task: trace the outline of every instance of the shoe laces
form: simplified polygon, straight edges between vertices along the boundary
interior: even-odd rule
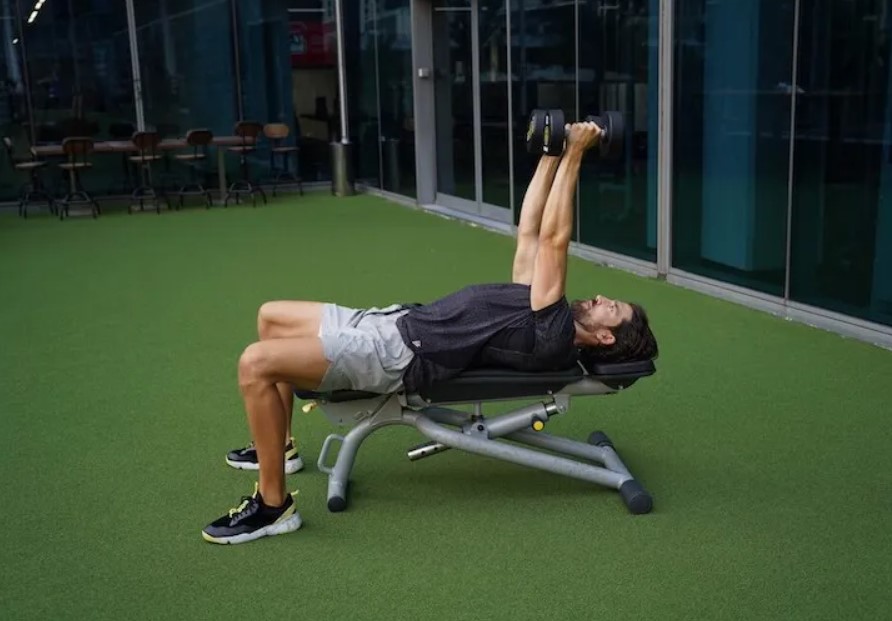
[[[237,520],[244,516],[244,515],[249,508],[253,509],[257,502],[256,498],[258,487],[257,483],[255,483],[255,488],[254,493],[250,496],[243,496],[239,504],[229,510],[229,517]]]

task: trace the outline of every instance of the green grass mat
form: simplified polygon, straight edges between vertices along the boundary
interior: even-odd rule
[[[657,373],[621,395],[577,400],[545,430],[580,439],[604,429],[637,477],[654,494],[654,512],[631,517],[614,491],[453,450],[413,464],[404,453],[422,438],[410,428],[389,427],[371,436],[357,457],[349,511],[332,515],[325,507],[326,477],[314,467],[322,441],[333,429],[319,413],[295,413],[295,428],[308,468],[288,478],[306,523],[298,532],[241,546],[213,546],[202,541],[199,530],[252,490],[254,475],[226,467],[223,454],[249,439],[236,381],[238,355],[256,336],[256,309],[265,300],[280,298],[328,300],[358,306],[429,300],[469,283],[510,279],[513,239],[365,196],[343,199],[311,194],[265,206],[70,220],[0,218],[0,483],[5,519],[0,534],[0,617],[7,619],[616,619],[880,619],[892,604],[892,424],[892,353],[667,285],[570,259],[569,295],[604,293],[642,302],[649,310],[662,350]]]

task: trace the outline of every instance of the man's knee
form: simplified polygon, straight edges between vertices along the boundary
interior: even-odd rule
[[[252,344],[245,348],[239,359],[238,366],[239,385],[243,388],[250,387],[260,383],[264,382],[270,371],[270,360],[262,344],[258,342]]]
[[[275,312],[275,302],[264,302],[258,310],[257,321],[258,336],[261,340],[273,338],[273,332],[275,324],[274,320]]]

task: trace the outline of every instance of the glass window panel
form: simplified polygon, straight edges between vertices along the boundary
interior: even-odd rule
[[[844,3],[821,0],[801,4],[794,168],[794,194],[792,228],[791,299],[892,326],[892,114],[890,41],[892,13],[889,1]]]
[[[776,295],[784,295],[788,194],[794,0],[676,0],[675,71],[672,238],[673,266],[688,271]]]
[[[336,28],[333,2],[288,0],[289,63],[285,70],[291,95],[292,114],[296,132],[299,136],[301,150],[299,155],[301,175],[305,181],[331,181],[331,140],[340,136],[340,119],[338,93]]]
[[[238,0],[237,7],[240,83],[243,119],[265,123],[285,123],[290,129],[289,141],[302,147],[298,154],[299,164],[296,171],[293,162],[289,162],[289,171],[300,173],[305,181],[313,181],[319,177],[318,161],[307,162],[308,149],[303,134],[299,131],[302,127],[302,119],[296,118],[294,95],[297,89],[308,89],[303,80],[296,86],[293,70],[295,64],[314,62],[332,64],[332,58],[324,46],[317,59],[315,55],[318,50],[312,43],[306,53],[295,59],[292,36],[294,31],[291,20],[319,19],[319,13],[291,13],[289,0],[266,0],[259,2],[252,0]],[[274,163],[270,156],[271,141],[263,140],[251,158],[253,178],[262,180],[278,174],[285,166],[281,158]],[[326,148],[324,161],[328,163],[328,152]],[[231,157],[234,163],[238,157]]]
[[[344,3],[345,48],[347,75],[347,86],[349,107],[348,114],[350,129],[349,137],[352,143],[355,177],[358,182],[374,187],[380,187],[379,155],[383,146],[379,140],[379,98],[377,74],[378,53],[377,0],[368,0],[362,3]]]
[[[237,120],[230,5],[228,0],[135,0],[135,11],[145,120],[164,134],[183,135],[191,128],[201,127],[209,129],[218,135],[230,135]]]
[[[378,48],[378,73],[380,100],[380,114],[381,134],[384,141],[382,151],[383,186],[386,190],[412,197],[416,197],[412,46],[411,31],[411,0],[377,0]]]
[[[20,39],[19,22],[15,13],[15,3],[7,1],[0,3],[0,42],[0,62],[2,66],[0,85],[0,136],[9,138],[11,144],[9,150],[4,153],[4,163],[0,172],[0,200],[6,201],[20,198],[23,184],[28,183],[30,178],[28,173],[17,171],[14,167],[14,161],[30,157],[29,150],[31,143],[26,87],[24,67],[22,63],[22,52],[23,46]],[[47,176],[42,172],[41,177]]]
[[[206,128],[216,135],[232,135],[237,116],[237,107],[231,7],[228,0],[135,0],[134,5],[144,115],[147,128],[158,130],[163,137],[182,137],[191,129]],[[161,174],[156,176],[157,182],[173,190],[192,178],[197,171],[203,169],[205,178],[199,179],[207,189],[217,189],[216,161],[207,162],[197,168],[165,158]],[[224,160],[229,181],[241,175],[236,157],[226,156]],[[125,139],[134,128],[127,122],[114,127],[116,137]]]
[[[523,198],[538,161],[537,157],[526,152],[526,135],[530,113],[537,108],[561,108],[571,120],[576,114],[576,95],[575,37],[571,35],[576,27],[574,3],[545,4],[531,0],[511,0],[512,105],[513,109],[515,209],[514,214],[515,224],[519,216]]]
[[[433,25],[437,170],[437,192],[476,201],[474,121],[474,106],[472,36],[472,14],[470,9],[460,9],[440,6],[448,3],[436,2],[433,15]]]
[[[579,117],[615,110],[623,113],[626,135],[622,158],[607,161],[592,151],[583,161],[579,189],[579,233],[581,243],[652,261],[656,261],[658,116],[658,80],[659,0],[628,0],[610,4],[597,0],[584,0],[579,3]]]
[[[67,136],[86,135],[98,141],[113,138],[119,125],[136,125],[130,47],[125,3],[105,0],[69,0],[65,2],[45,1],[36,12],[33,3],[19,3],[24,34],[36,142],[59,143]],[[123,174],[121,157],[111,154],[94,154],[90,159],[94,167],[81,175],[82,186],[94,196],[120,191]],[[68,178],[56,168],[54,159],[47,171],[54,194],[60,198],[69,190]]]
[[[479,0],[479,34],[480,56],[479,62],[480,80],[480,90],[482,174],[482,202],[510,209],[509,128],[508,124],[507,35],[506,0]]]

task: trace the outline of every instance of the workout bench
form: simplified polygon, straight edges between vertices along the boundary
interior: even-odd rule
[[[652,508],[652,497],[633,477],[621,460],[608,437],[600,431],[592,433],[585,443],[541,432],[551,416],[567,411],[572,397],[615,394],[630,387],[639,379],[656,373],[653,361],[595,365],[587,370],[580,366],[560,372],[530,373],[488,369],[472,370],[416,394],[382,394],[349,390],[327,393],[295,391],[297,398],[312,401],[304,406],[304,412],[319,407],[333,425],[354,427],[346,436],[331,434],[325,440],[318,459],[318,468],[329,475],[327,507],[333,513],[346,509],[348,480],[360,445],[373,432],[385,426],[397,424],[413,426],[431,441],[408,450],[408,458],[413,461],[454,448],[519,464],[617,489],[632,514],[647,514]],[[488,418],[482,414],[482,404],[487,402],[534,399],[536,403]],[[471,413],[440,407],[455,404],[474,404],[475,412]],[[326,466],[329,453],[337,440],[341,443],[334,466]],[[566,456],[559,456],[524,447],[519,443]],[[581,460],[593,461],[603,465],[594,465]]]

